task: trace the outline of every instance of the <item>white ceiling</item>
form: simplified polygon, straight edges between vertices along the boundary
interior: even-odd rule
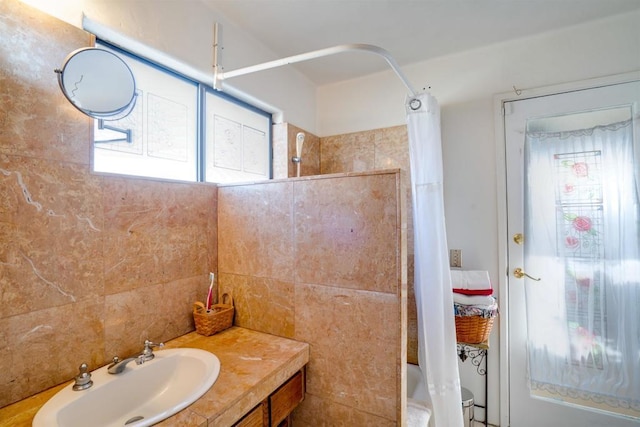
[[[278,55],[275,59],[342,44],[357,43],[371,44],[387,49],[401,66],[448,54],[464,51],[517,38],[525,37],[613,15],[627,13],[640,7],[640,0],[201,0],[247,31]],[[383,59],[369,54],[356,52],[300,63],[295,66],[313,82],[319,85],[350,79],[388,69]]]

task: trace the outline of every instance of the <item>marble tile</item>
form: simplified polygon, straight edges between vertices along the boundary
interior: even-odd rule
[[[209,426],[207,418],[195,413],[191,411],[185,410],[187,411],[182,411],[175,415],[158,423],[154,424],[155,427],[177,427],[175,426],[184,427],[205,427]]]
[[[79,365],[84,362],[92,369],[103,364],[102,350],[103,340],[102,332],[103,326],[103,299],[100,297],[84,302],[35,311],[25,314],[0,319],[0,391],[0,407],[16,401],[68,380],[77,374]]]
[[[165,340],[193,330],[192,305],[208,289],[208,272],[217,267],[217,187],[209,184],[191,184],[100,176],[89,172],[92,121],[74,108],[60,92],[53,69],[60,66],[68,53],[89,43],[91,39],[87,33],[15,0],[0,1],[0,172],[0,360],[0,406],[75,377],[81,360],[93,365],[104,364],[113,354],[137,351],[145,336]]]
[[[254,266],[255,258],[261,257],[260,244],[255,243],[244,246],[228,259],[234,271],[222,260],[228,247],[256,238],[245,233],[264,234],[258,226],[249,227],[256,216],[254,205],[269,206],[269,202],[258,203],[265,195],[252,192],[256,186],[229,186],[220,188],[219,240],[221,257],[219,281],[222,292],[233,291],[236,305],[236,324],[287,337],[293,330],[294,338],[311,344],[312,357],[308,370],[308,390],[323,400],[330,413],[342,414],[336,407],[342,407],[359,414],[371,412],[381,419],[398,419],[399,398],[396,392],[402,385],[402,376],[395,368],[404,361],[407,336],[401,325],[407,320],[404,308],[406,301],[406,262],[400,261],[406,249],[406,223],[400,202],[388,202],[389,194],[397,198],[401,191],[401,178],[395,171],[346,177],[320,177],[293,181],[293,186],[275,186],[269,198],[283,200],[294,198],[296,226],[293,242],[296,257],[294,283],[274,279],[266,269],[260,270]],[[338,228],[341,221],[360,233],[360,237],[350,240],[329,236],[322,239],[323,232],[314,233],[313,227]],[[376,354],[365,367],[361,367],[362,354]],[[367,268],[352,267],[368,260]],[[358,287],[380,291],[376,292],[357,291]],[[339,422],[340,418],[330,418],[332,423]],[[326,286],[312,286],[307,283],[318,283]],[[345,378],[336,384],[335,377]],[[353,276],[351,281],[343,279],[349,275]],[[276,227],[266,223],[263,227]],[[294,309],[295,317],[289,321]],[[248,215],[249,220],[239,220]],[[292,291],[296,298],[291,301]],[[391,241],[390,245],[379,245]],[[332,273],[335,269],[342,274]]]
[[[210,246],[215,243],[210,236],[215,233],[211,219],[215,214],[215,186],[204,184],[171,183],[140,179],[105,178],[104,190],[105,222],[104,250],[105,256],[105,293],[110,294],[144,286],[216,271],[208,254],[216,251]]]
[[[209,426],[224,427],[232,425],[304,366],[309,360],[309,350],[307,344],[237,327],[233,327],[210,337],[204,337],[194,333],[183,336],[170,343],[169,347],[187,347],[202,348],[215,354],[220,359],[221,367],[220,375],[211,389],[196,402],[185,410],[208,416]]]
[[[400,425],[397,421],[384,418],[367,412],[358,408],[339,404],[317,396],[307,393],[303,402],[293,412],[293,424],[297,427],[352,427],[357,426],[380,427],[396,427]]]
[[[410,363],[418,364],[418,345],[417,316],[414,286],[414,282],[415,264],[414,259],[415,255],[414,244],[414,230],[411,191],[409,184],[407,187],[407,195],[406,199],[407,207],[406,211],[407,215],[407,295],[408,328],[407,357]]]
[[[217,274],[218,270],[218,193],[217,189],[209,188],[204,197],[203,203],[205,204],[205,210],[209,212],[206,216],[207,225],[205,230],[199,230],[204,233],[204,237],[206,244],[206,261],[205,270],[209,270]],[[197,199],[201,199],[204,195],[199,193],[193,196]]]
[[[409,151],[407,129],[405,125],[371,130],[320,138],[321,152],[321,162],[320,169],[323,174],[362,171],[368,171],[401,168],[408,174],[410,170]]]
[[[32,421],[39,409],[53,396],[66,385],[66,383],[54,387],[19,401],[11,405],[0,408],[0,427],[32,427]]]
[[[322,155],[320,168],[323,173],[329,173],[348,172],[354,170],[353,165],[366,165],[369,170],[395,168],[400,168],[406,176],[405,193],[407,233],[407,270],[408,296],[407,300],[408,312],[408,350],[407,357],[413,363],[417,363],[417,317],[413,285],[414,277],[414,232],[410,177],[410,162],[408,148],[408,136],[406,126],[402,125],[394,127],[321,138]]]
[[[321,174],[327,174],[347,172],[359,172],[375,170],[375,142],[372,136],[369,132],[362,132],[335,136],[323,137],[320,142],[320,155],[321,161],[320,168]]]
[[[234,300],[235,310],[234,324],[239,326],[289,338],[294,337],[294,284],[269,278],[265,278],[228,274],[224,273],[219,276],[220,294],[225,293],[231,294]]]
[[[407,363],[418,364],[418,335],[417,314],[416,303],[413,286],[413,280],[408,290],[407,303]]]
[[[105,322],[104,327],[105,351],[104,356],[107,361],[116,355],[123,358],[142,350],[143,344],[146,339],[156,342],[164,342],[182,335],[194,330],[192,311],[193,303],[201,298],[208,288],[208,277],[203,275],[191,278],[178,280],[164,284],[154,285],[106,296],[105,301]]]
[[[193,304],[207,294],[210,281],[208,273],[202,275],[186,278],[179,279],[163,284],[161,290],[161,305],[156,307],[151,314],[157,317],[157,323],[161,324],[163,331],[158,339],[164,342],[183,335],[195,329],[193,318]]]
[[[179,337],[166,343],[166,348],[188,347],[201,349],[213,353],[219,358],[221,365],[220,375],[212,387],[198,400],[180,412],[157,425],[164,426],[198,427],[209,426],[227,427],[232,425],[308,363],[309,357],[309,349],[307,344],[242,328],[233,327],[218,334],[208,337],[204,337],[194,332]],[[58,386],[24,400],[0,409],[0,427],[30,427],[35,414],[46,401],[63,387]]]
[[[399,126],[369,131],[368,133],[373,134],[373,138],[375,149],[375,158],[374,169],[387,169],[398,168],[402,169],[408,173],[410,172],[409,149],[407,130],[406,125]]]
[[[303,283],[326,284],[345,287],[395,293],[398,286],[398,267],[400,260],[400,248],[398,206],[396,202],[389,202],[390,197],[397,199],[399,180],[397,173],[375,174],[294,182],[296,234],[295,238],[296,252],[296,281]]]
[[[137,351],[143,339],[165,340],[193,329],[191,310],[208,286],[208,272],[220,265],[221,286],[231,285],[236,293],[239,322],[278,335],[308,337],[315,355],[309,373],[311,418],[319,407],[330,425],[351,421],[351,425],[386,425],[396,419],[398,373],[393,370],[402,356],[402,334],[400,313],[403,297],[397,273],[402,270],[397,240],[387,238],[398,233],[398,206],[385,200],[397,193],[397,180],[370,176],[351,178],[359,184],[320,180],[277,182],[248,186],[214,186],[92,176],[80,166],[89,164],[91,121],[73,108],[60,92],[52,72],[72,50],[88,43],[88,34],[31,9],[17,0],[0,2],[0,150],[4,172],[0,175],[0,238],[10,244],[0,247],[1,272],[0,351],[0,406],[75,376],[78,357],[98,366],[116,353],[127,355]],[[401,130],[390,129],[318,140],[307,132],[303,149],[302,175],[316,174],[316,156],[325,163],[325,172],[362,171],[402,163]],[[263,357],[224,353],[224,343],[216,350],[237,368],[230,377],[234,387],[255,380],[254,369],[267,363]],[[214,407],[226,396],[226,390],[203,403],[200,409]],[[295,147],[295,125],[287,128],[288,149]],[[236,413],[209,420],[210,426],[232,420]],[[336,206],[347,206],[352,199],[356,209],[330,208],[336,193]],[[314,229],[313,215],[330,218]],[[180,418],[180,423],[200,425],[200,419]],[[29,364],[43,364],[42,373],[28,369]],[[335,371],[346,380],[336,384],[331,379]],[[281,371],[273,381],[283,381],[290,372]],[[338,287],[371,289],[381,292],[362,292]],[[69,286],[76,301],[61,293]],[[374,355],[363,366],[361,354]],[[373,384],[361,381],[369,376],[375,380]],[[294,189],[298,211],[294,216]],[[374,390],[361,397],[363,388]],[[242,403],[250,409],[253,399]],[[16,363],[16,355],[28,356]]]
[[[3,266],[0,276],[0,318],[35,310],[72,303],[103,294],[103,285],[101,269],[103,216],[100,194],[100,178],[90,174],[86,166],[17,156],[0,155],[0,236],[3,244],[0,248],[0,261]]]
[[[92,121],[69,103],[60,90],[54,69],[61,67],[66,56],[76,49],[90,45],[90,34],[70,25],[60,25],[60,21],[15,0],[0,3],[0,23],[2,34],[0,48],[0,152],[18,155],[43,157],[54,160],[89,164],[89,138]]]
[[[395,366],[405,358],[406,334],[401,326],[407,320],[402,308],[406,302],[406,290],[402,284],[403,265],[401,261],[404,228],[406,234],[406,218],[403,222],[400,203],[389,203],[388,196],[400,194],[400,179],[397,173],[376,173],[359,176],[322,178],[293,181],[293,187],[281,186],[269,198],[284,200],[295,197],[296,230],[293,239],[296,257],[295,270],[295,287],[291,282],[274,280],[264,268],[261,277],[252,263],[262,254],[259,243],[250,244],[237,251],[233,258],[234,274],[229,274],[230,267],[221,259],[219,280],[221,291],[233,291],[236,305],[236,324],[287,337],[294,331],[294,338],[311,344],[312,355],[308,371],[308,391],[319,396],[337,417],[341,416],[337,407],[348,408],[348,412],[363,414],[369,412],[380,416],[372,419],[397,419],[399,400],[396,390],[403,384]],[[248,228],[253,234],[263,234],[259,227],[248,227],[254,220],[254,204],[269,206],[269,202],[257,203],[265,195],[251,192],[256,186],[230,186],[220,188],[219,240],[222,258],[229,247],[256,238],[245,236]],[[322,233],[314,234],[313,227],[338,227],[340,220],[361,233],[361,238],[336,240],[335,236],[321,239]],[[368,292],[336,288],[336,283],[340,286],[385,291],[390,293]],[[375,355],[365,367],[361,366],[362,354]],[[371,261],[367,268],[354,268],[352,264]],[[332,274],[326,264],[344,274]],[[311,286],[304,283],[319,283],[328,286]],[[344,280],[349,274],[353,275],[352,281]],[[351,241],[352,247],[340,252]],[[348,264],[340,271],[340,262]],[[342,418],[329,418],[334,423]],[[294,309],[296,317],[289,321]],[[379,245],[391,240],[391,245]],[[249,220],[238,220],[249,215]],[[336,383],[336,377],[345,379]],[[296,298],[291,301],[292,291]],[[363,395],[362,388],[369,390]]]
[[[282,181],[248,185],[220,186],[218,194],[218,220],[219,272],[270,278],[293,283],[294,255],[294,229],[292,215],[292,181]]]
[[[400,303],[396,295],[373,292],[335,288],[325,286],[297,285],[295,298],[296,308],[296,339],[310,344],[311,357],[307,372],[307,392],[340,405],[355,408],[391,420],[397,420],[398,388],[400,384],[396,367],[401,361],[400,351],[402,337],[400,323]]]

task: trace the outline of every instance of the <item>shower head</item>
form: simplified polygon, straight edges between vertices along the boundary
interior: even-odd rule
[[[303,143],[304,143],[305,135],[303,132],[299,132],[296,136],[296,156],[297,158],[301,158],[301,154]]]

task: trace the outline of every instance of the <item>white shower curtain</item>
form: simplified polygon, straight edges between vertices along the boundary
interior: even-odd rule
[[[410,152],[411,182],[413,205],[415,268],[414,283],[418,322],[418,359],[426,384],[433,412],[430,424],[435,427],[457,427],[463,425],[459,375],[457,362],[456,341],[451,280],[449,266],[444,215],[442,157],[439,106],[435,98],[428,94],[421,94],[407,100],[406,104]]]

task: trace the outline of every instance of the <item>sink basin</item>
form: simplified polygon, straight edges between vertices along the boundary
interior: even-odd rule
[[[118,426],[139,427],[152,425],[182,410],[203,395],[215,383],[220,371],[220,361],[214,354],[203,350],[190,348],[180,348],[155,351],[155,358],[140,365],[130,362],[122,373],[114,375],[107,373],[107,365],[92,372],[93,387],[82,391],[72,391],[72,382],[46,402],[33,419],[33,427],[55,427]]]

